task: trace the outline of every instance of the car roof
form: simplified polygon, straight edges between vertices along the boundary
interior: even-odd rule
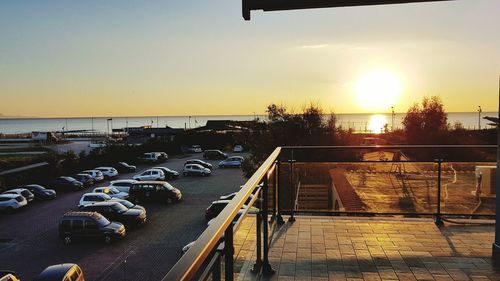
[[[94,169],[115,169],[113,167],[101,166],[103,167],[98,167]]]
[[[131,183],[137,182],[137,180],[131,179],[122,179],[120,180],[115,180],[110,182],[111,184],[115,183],[128,182],[133,182]]]
[[[133,184],[162,184],[166,182],[167,181],[139,181],[137,182]]]
[[[104,202],[98,202],[90,204],[85,205],[84,207],[91,206],[107,206],[119,204],[121,203],[117,201],[106,201]]]
[[[5,194],[0,194],[0,198],[1,197],[7,198],[14,199],[17,197],[21,195],[17,194],[7,194],[3,193]]]
[[[62,263],[64,264],[59,264],[50,266],[43,270],[41,274],[34,280],[37,281],[61,280],[72,267],[77,266],[76,264],[70,263]]]
[[[23,188],[16,188],[14,189],[7,190],[4,192],[18,192],[27,191],[27,189]]]
[[[201,167],[202,168],[206,168],[200,164],[194,163],[190,163],[192,164],[187,164],[186,167],[188,165]]]
[[[102,215],[96,212],[92,211],[69,211],[64,214],[63,217],[86,217],[101,218],[102,216]]]
[[[82,197],[85,196],[90,196],[95,195],[100,196],[105,195],[107,195],[103,193],[89,192],[91,193],[86,193],[82,195]]]
[[[230,200],[215,200],[217,201],[213,201],[212,204],[227,204],[232,201]]]

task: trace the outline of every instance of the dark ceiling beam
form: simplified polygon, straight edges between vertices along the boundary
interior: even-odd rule
[[[242,0],[242,8],[243,18],[246,20],[250,20],[250,14],[252,10],[274,11],[285,10],[303,9],[324,8],[355,6],[380,5],[389,4],[400,4],[422,2],[452,1],[453,0]]]

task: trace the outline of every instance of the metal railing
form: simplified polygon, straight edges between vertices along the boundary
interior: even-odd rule
[[[257,273],[269,274],[273,273],[268,257],[270,244],[269,223],[284,224],[283,215],[289,215],[289,221],[293,222],[296,214],[345,215],[366,216],[381,215],[434,216],[437,224],[442,222],[442,216],[493,217],[487,214],[474,214],[481,205],[474,206],[473,213],[447,212],[448,206],[442,206],[442,192],[446,198],[465,196],[458,186],[467,184],[470,190],[475,175],[470,168],[482,163],[496,164],[496,145],[445,145],[441,146],[423,145],[391,146],[321,146],[313,147],[307,146],[279,147],[274,150],[231,201],[162,280],[205,280],[209,278],[220,281],[223,268],[225,280],[233,280],[234,275],[233,264],[234,257],[233,234],[239,227],[241,222],[248,214],[252,205],[256,206],[259,210],[255,217],[256,221],[256,258],[253,271]],[[375,173],[374,177],[387,177],[388,182],[396,178],[411,193],[425,191],[424,196],[415,196],[401,200],[425,201],[429,208],[422,211],[392,210],[348,210],[328,209],[308,210],[302,204],[300,210],[295,210],[300,200],[299,191],[295,184],[299,182],[297,173],[309,173],[307,178],[300,175],[300,194],[305,193],[308,179],[314,179],[335,167],[347,167],[345,174],[368,173]],[[457,173],[455,166],[467,171],[468,183],[464,181],[457,183]],[[421,180],[425,183],[424,190],[419,186],[412,191],[407,182]],[[355,165],[363,165],[367,166],[384,165],[384,169],[366,171]],[[248,206],[236,222],[233,221],[244,204]],[[370,153],[381,159],[374,160],[362,158]],[[393,159],[387,159],[381,155],[390,151]],[[331,189],[336,188],[325,178],[327,188]],[[329,197],[336,193],[329,190],[323,194]],[[411,165],[414,171],[406,171],[404,165]],[[442,185],[443,177],[448,181]],[[313,169],[307,165],[316,165]],[[336,205],[329,202],[327,206]],[[448,165],[444,171],[443,165]],[[430,155],[436,156],[430,159]]]

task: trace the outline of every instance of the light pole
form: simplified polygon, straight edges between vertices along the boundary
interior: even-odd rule
[[[391,128],[394,133],[394,125],[395,115],[394,108],[395,107],[391,106],[392,116],[391,114],[392,120]]]
[[[112,118],[108,118],[107,121],[107,134],[109,138],[110,130],[110,121],[112,122]],[[112,123],[111,124],[111,131],[112,129]]]
[[[478,111],[477,109],[478,113],[478,125],[480,131],[481,129],[481,115],[482,111],[481,106],[478,106]]]

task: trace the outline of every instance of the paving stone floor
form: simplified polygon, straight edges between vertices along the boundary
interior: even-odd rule
[[[491,247],[494,236],[494,226],[482,225],[462,225],[446,223],[444,227],[439,228],[429,219],[390,218],[308,217],[300,216],[294,223],[286,223],[280,227],[271,227],[273,238],[269,255],[270,263],[276,272],[269,276],[261,276],[251,272],[255,259],[255,217],[247,217],[235,235],[235,280],[329,280],[338,281],[415,280],[457,281],[466,280],[500,280],[500,270],[492,265],[491,254]]]

